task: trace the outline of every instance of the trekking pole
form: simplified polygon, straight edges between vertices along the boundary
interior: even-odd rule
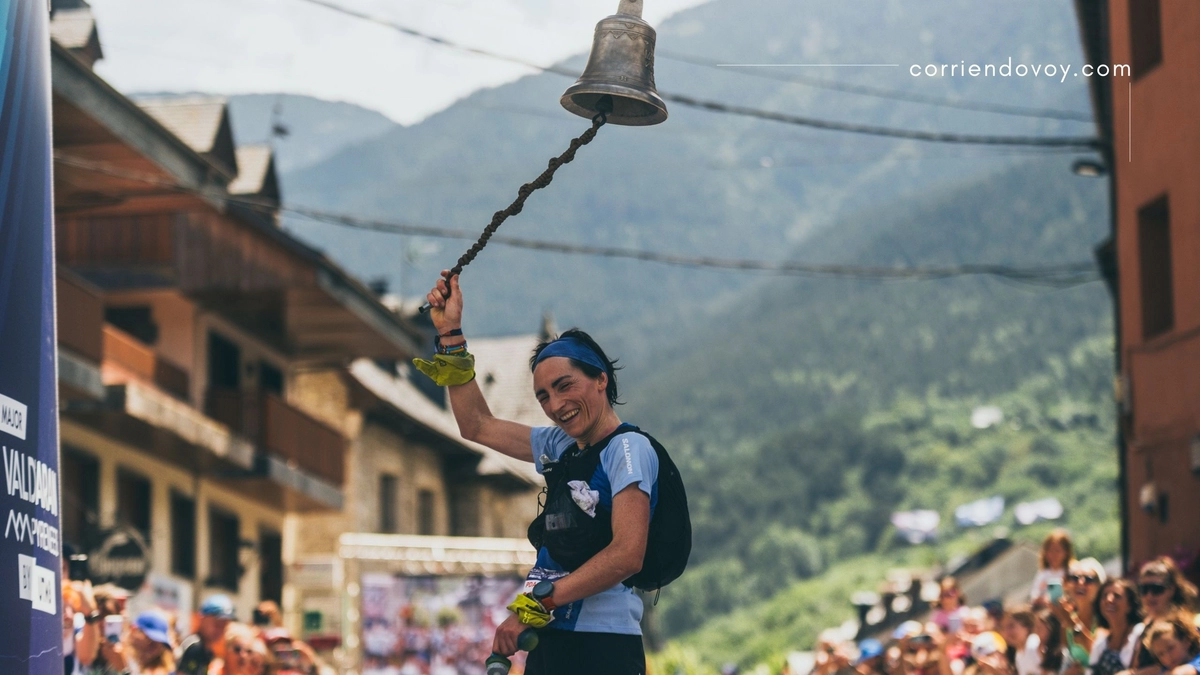
[[[512,664],[510,660],[505,656],[494,653],[485,661],[485,669],[486,675],[508,675]],[[536,630],[532,628],[527,628],[518,636],[517,643],[519,650],[529,652],[537,647],[539,639]]]

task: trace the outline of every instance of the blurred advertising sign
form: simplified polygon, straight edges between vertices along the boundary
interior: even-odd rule
[[[955,516],[956,524],[960,527],[979,527],[993,523],[999,520],[1003,514],[1005,506],[1005,499],[1001,495],[989,498],[982,499],[959,506],[955,510]]]
[[[193,584],[187,580],[157,573],[150,573],[133,596],[128,599],[126,609],[128,616],[135,616],[144,611],[154,609],[163,610],[175,619],[176,630],[182,635],[190,634],[193,608]]]
[[[898,535],[910,544],[919,544],[935,540],[937,535],[937,530],[940,524],[940,515],[934,510],[912,510],[914,511],[894,512],[891,517],[891,523],[896,528]]]
[[[496,627],[510,615],[506,607],[522,589],[524,579],[515,575],[497,576],[429,576],[413,577],[373,572],[362,576],[362,616],[363,675],[391,675],[395,673],[483,673],[483,665],[490,654]],[[524,662],[519,654],[515,663]]]
[[[1062,517],[1064,510],[1060,501],[1055,496],[1039,500],[1020,503],[1015,507],[1015,517],[1020,525],[1029,525],[1041,521],[1053,521]]]
[[[344,670],[355,670],[363,675],[483,675],[496,627],[510,615],[506,608],[523,588],[525,576],[537,557],[527,540],[491,538],[361,534],[353,533],[340,535],[338,569],[343,585],[342,649]],[[523,669],[523,654],[514,659],[514,675]]]
[[[96,537],[96,544],[89,552],[87,560],[88,578],[96,585],[111,583],[130,591],[136,591],[142,587],[150,568],[149,549],[141,535],[131,528],[120,527],[102,532]]]
[[[49,15],[47,0],[0,0],[0,198],[0,452],[3,456],[4,484],[0,494],[0,517],[5,523],[0,545],[0,613],[5,619],[0,634],[0,672],[16,675],[62,673],[64,664],[63,595],[61,576],[55,317],[51,164]]]

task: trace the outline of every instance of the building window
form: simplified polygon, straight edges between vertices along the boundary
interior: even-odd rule
[[[272,600],[279,604],[282,604],[283,574],[282,551],[282,538],[280,533],[266,528],[261,528],[259,536],[260,583],[260,600]]]
[[[226,390],[238,390],[241,386],[241,352],[237,344],[211,331],[208,338],[208,365],[209,387],[213,389]]]
[[[194,578],[196,571],[196,515],[195,502],[190,498],[172,490],[170,501],[171,533],[171,569],[173,574],[186,578]]]
[[[1162,59],[1162,42],[1160,0],[1129,0],[1129,21],[1131,52],[1131,64],[1132,77],[1136,80],[1161,63]]]
[[[264,360],[260,360],[259,365],[259,383],[261,390],[272,393],[281,398],[284,398],[284,376],[282,370]]]
[[[1173,279],[1168,196],[1164,195],[1138,210],[1138,236],[1143,338],[1149,339],[1172,330],[1174,325]]]
[[[451,536],[481,536],[480,517],[480,493],[474,486],[462,485],[456,485],[450,488],[450,504]]]
[[[81,550],[86,543],[84,538],[87,533],[98,531],[99,526],[98,516],[99,506],[99,462],[92,456],[64,445],[62,454],[60,471],[62,500],[61,511],[63,541]]]
[[[239,549],[240,545],[240,525],[236,516],[212,507],[209,511],[209,572],[208,585],[220,587],[236,592],[240,575]]]
[[[379,488],[379,510],[380,516],[379,529],[381,533],[399,533],[398,512],[398,476],[384,474],[380,477]]]
[[[151,500],[152,488],[149,479],[135,472],[123,468],[118,471],[117,482],[117,520],[119,524],[133,528],[140,533],[147,544],[151,544]]]
[[[146,345],[153,345],[157,342],[159,333],[158,326],[153,320],[150,306],[136,306],[134,307],[109,307],[105,309],[105,321],[123,331]]]
[[[435,532],[435,496],[433,491],[423,489],[418,491],[418,533],[422,535],[433,535]]]

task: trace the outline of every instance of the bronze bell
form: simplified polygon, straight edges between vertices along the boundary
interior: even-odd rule
[[[655,30],[641,18],[642,0],[621,0],[617,14],[601,20],[596,27],[593,46],[584,72],[575,84],[568,88],[561,99],[561,103],[568,111],[590,119],[604,111],[609,123],[633,126],[653,125],[665,121],[668,115],[665,103],[655,90],[654,71]]]

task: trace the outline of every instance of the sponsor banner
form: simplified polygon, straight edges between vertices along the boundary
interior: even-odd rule
[[[0,610],[5,622],[0,634],[0,673],[15,675],[60,675],[63,671],[64,645],[70,645],[70,631],[64,631],[59,489],[51,158],[49,17],[47,0],[0,0],[0,453],[3,457],[0,494]]]

